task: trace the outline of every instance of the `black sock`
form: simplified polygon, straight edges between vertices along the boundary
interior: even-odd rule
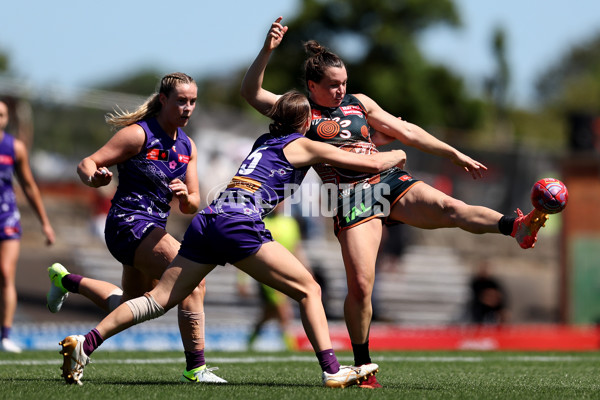
[[[368,340],[363,344],[356,344],[352,343],[352,350],[353,348],[355,366],[358,366],[371,363],[371,360],[369,352],[369,342]]]
[[[502,216],[498,223],[498,227],[501,233],[505,235],[511,235],[516,217],[508,216],[504,215],[506,216]]]

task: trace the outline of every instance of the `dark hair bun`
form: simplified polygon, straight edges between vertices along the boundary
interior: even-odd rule
[[[326,48],[319,44],[316,40],[310,40],[306,42],[305,41],[304,46],[305,50],[308,54],[316,56],[320,55],[326,52]]]

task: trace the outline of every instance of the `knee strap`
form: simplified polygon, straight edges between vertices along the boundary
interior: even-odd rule
[[[145,293],[144,296],[139,297],[125,302],[131,310],[133,314],[134,323],[138,323],[159,317],[165,313],[164,308],[158,304],[155,300],[149,293]]]

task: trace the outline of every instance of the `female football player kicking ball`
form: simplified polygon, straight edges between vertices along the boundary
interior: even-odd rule
[[[136,324],[162,315],[188,295],[208,273],[218,265],[232,264],[257,280],[282,292],[298,302],[302,323],[322,369],[322,382],[325,387],[341,388],[358,383],[378,372],[378,365],[371,363],[357,367],[340,365],[333,351],[319,286],[310,273],[292,253],[272,239],[270,232],[264,226],[263,217],[298,187],[311,165],[324,162],[340,167],[375,173],[405,162],[407,157],[403,151],[384,152],[372,155],[361,155],[349,153],[330,145],[303,138],[309,127],[311,119],[310,105],[306,97],[298,92],[293,91],[285,94],[275,103],[269,114],[272,119],[268,133],[260,137],[224,192],[209,206],[196,215],[184,236],[179,252],[154,289],[142,296],[123,303],[99,323],[97,327],[86,334],[68,336],[60,342],[64,359],[62,369],[65,382],[81,384],[81,377],[92,353],[106,339]]]
[[[401,169],[393,168],[380,174],[361,174],[324,165],[314,167],[324,183],[338,185],[337,212],[334,217],[334,230],[339,242],[346,272],[348,290],[344,305],[344,317],[352,345],[355,365],[370,364],[369,337],[372,315],[372,298],[375,279],[375,267],[384,225],[400,223],[423,229],[458,228],[475,234],[492,233],[515,237],[521,248],[532,248],[536,241],[538,232],[547,218],[534,210],[525,216],[519,209],[516,216],[505,215],[486,207],[471,205],[447,195]],[[304,79],[311,103],[313,119],[306,138],[331,144],[355,152],[367,153],[377,152],[377,147],[396,140],[403,145],[410,146],[429,154],[446,158],[476,178],[481,178],[487,167],[435,137],[416,125],[399,119],[382,109],[374,100],[363,94],[347,94],[348,76],[345,65],[341,58],[314,40],[310,40],[303,45],[308,55],[304,64]],[[266,113],[280,96],[263,88],[264,75],[271,54],[280,44],[289,27],[282,25],[280,16],[271,26],[261,50],[249,68],[242,83],[241,94],[259,112]],[[374,375],[360,387],[370,389],[381,388]],[[361,199],[372,199],[369,207]],[[392,205],[387,211],[384,204]]]

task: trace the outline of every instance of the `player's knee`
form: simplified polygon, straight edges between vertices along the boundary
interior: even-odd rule
[[[204,278],[199,284],[197,288],[202,295],[203,295],[203,297],[206,292],[206,282]]]
[[[372,294],[374,280],[364,276],[359,276],[354,278],[354,282],[350,283],[348,287],[348,295],[352,297],[357,300],[371,299],[370,298]]]
[[[455,224],[459,219],[460,221],[461,216],[466,215],[469,206],[462,201],[448,196],[442,200],[442,207],[443,213],[447,219],[451,221]]]
[[[317,298],[321,298],[322,293],[321,291],[321,287],[316,281],[312,281],[307,287],[307,295],[317,297]]]
[[[289,297],[298,302],[303,302],[308,300],[321,299],[321,287],[317,282],[313,280],[312,282],[308,282],[304,283],[300,286],[293,290],[289,292],[285,292]]]
[[[190,294],[190,297],[196,300],[197,301],[203,301],[204,297],[206,293],[206,287],[204,284],[200,283],[197,287],[196,286]]]

